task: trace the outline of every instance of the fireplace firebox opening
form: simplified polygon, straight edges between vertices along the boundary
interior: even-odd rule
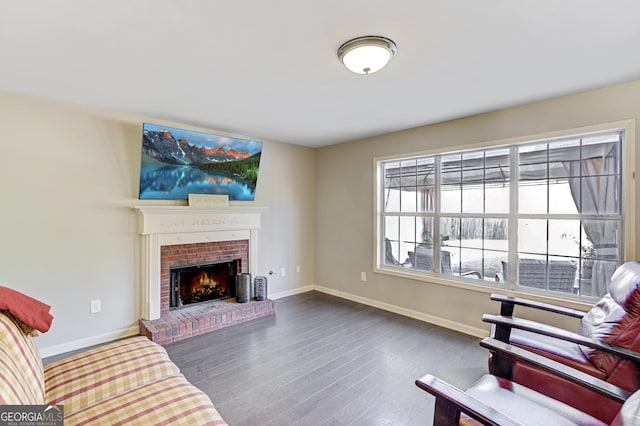
[[[236,297],[235,290],[235,277],[239,270],[241,263],[240,259],[219,262],[176,267],[170,268],[170,310],[178,309],[188,305]]]

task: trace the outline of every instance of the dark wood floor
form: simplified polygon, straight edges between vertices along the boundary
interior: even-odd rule
[[[487,352],[478,345],[478,339],[384,311],[317,292],[310,292],[277,300],[277,315],[240,324],[166,346],[169,355],[189,380],[209,395],[229,425],[430,425],[432,420],[433,398],[414,385],[414,380],[426,373],[432,373],[459,387],[466,387],[487,370]]]

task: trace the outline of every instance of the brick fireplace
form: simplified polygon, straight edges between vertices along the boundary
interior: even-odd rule
[[[262,208],[235,207],[211,208],[174,206],[158,207],[136,207],[140,215],[140,233],[142,237],[143,284],[142,319],[140,323],[140,333],[161,344],[169,343],[241,322],[275,313],[275,303],[271,300],[237,303],[235,298],[209,301],[174,309],[170,308],[170,283],[171,269],[178,266],[197,265],[229,261],[238,262],[239,272],[249,272],[254,278],[257,274],[257,240]]]
[[[171,269],[184,266],[212,264],[225,261],[233,261],[237,259],[240,261],[240,267],[237,273],[248,272],[248,240],[237,240],[235,241],[227,241],[211,242],[191,244],[181,244],[161,247],[161,278],[160,282],[161,300],[161,317],[169,314],[170,310],[170,293]]]

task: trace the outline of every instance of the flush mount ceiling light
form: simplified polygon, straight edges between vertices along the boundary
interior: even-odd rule
[[[350,71],[360,74],[371,74],[383,68],[393,57],[397,51],[397,46],[393,41],[387,38],[379,36],[363,36],[348,41],[341,45],[338,50],[338,56],[340,60]]]

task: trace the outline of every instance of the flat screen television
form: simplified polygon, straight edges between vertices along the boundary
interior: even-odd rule
[[[146,199],[179,200],[188,199],[188,194],[213,194],[228,195],[229,200],[254,201],[262,148],[261,142],[228,137],[152,124],[144,123],[143,127],[139,198]]]

